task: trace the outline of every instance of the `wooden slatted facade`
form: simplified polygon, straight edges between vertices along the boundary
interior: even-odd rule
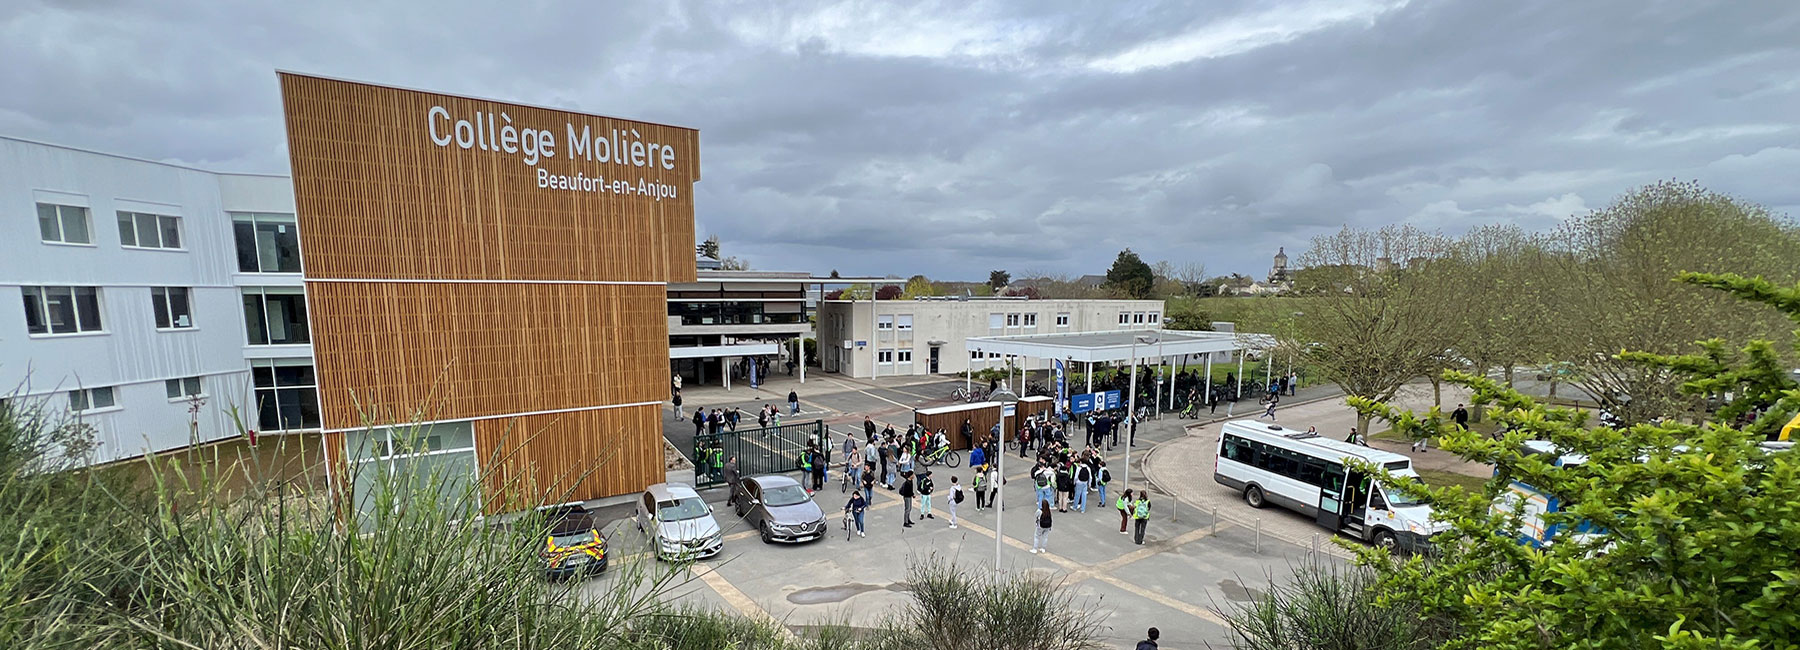
[[[1016,405],[1015,412],[1018,417],[1022,419],[1038,416],[1040,414],[1048,414],[1052,411],[1054,404],[1054,399],[1046,396],[1029,396],[1020,398]]]
[[[322,417],[332,458],[341,456],[342,431],[417,421],[475,420],[478,464],[487,476],[485,508],[494,513],[534,505],[539,498],[592,499],[635,491],[663,477],[659,407],[669,383],[666,283],[695,281],[692,189],[699,176],[697,130],[285,73],[282,88]],[[633,133],[623,141],[657,145],[649,165],[594,161],[575,155],[569,132]],[[517,141],[498,132],[508,126],[544,130],[555,143],[532,164]],[[455,142],[456,120],[480,121],[491,135],[470,149]],[[541,186],[546,176],[586,179],[573,190]]]
[[[990,436],[992,427],[1000,421],[1001,404],[997,402],[982,402],[970,404],[915,410],[915,423],[922,425],[933,431],[945,430],[953,449],[969,449],[975,444],[985,442]],[[965,420],[969,420],[973,430],[973,440],[961,434],[961,426]]]

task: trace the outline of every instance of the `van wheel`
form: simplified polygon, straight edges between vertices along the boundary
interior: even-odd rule
[[[1397,549],[1397,540],[1393,532],[1386,529],[1377,529],[1372,539],[1373,546],[1392,552]]]
[[[1266,503],[1264,492],[1259,486],[1251,485],[1246,488],[1244,495],[1244,499],[1246,503],[1253,508],[1262,508]]]

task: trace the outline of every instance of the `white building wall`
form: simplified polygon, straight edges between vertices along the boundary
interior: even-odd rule
[[[299,274],[268,276],[238,273],[235,241],[228,211],[294,212],[291,184],[286,177],[229,175],[0,137],[0,270],[0,392],[21,399],[41,399],[47,407],[66,411],[68,390],[79,387],[114,386],[116,407],[84,413],[82,419],[96,428],[95,463],[189,445],[191,422],[197,423],[201,442],[239,435],[228,410],[236,406],[250,427],[256,423],[240,284],[299,284]],[[103,332],[59,335],[30,335],[25,322],[21,286],[98,286]],[[124,248],[117,223],[118,211],[147,212],[181,217],[182,250]],[[61,245],[42,242],[35,209],[39,201],[87,206],[92,245]],[[153,318],[151,287],[190,287],[193,329],[158,331]],[[165,379],[201,376],[205,405],[192,416],[188,400],[168,400]],[[310,346],[285,346],[282,356],[311,356]]]
[[[1062,333],[1159,328],[1165,304],[1158,300],[1106,300],[1054,299],[1047,300],[875,301],[872,315],[870,301],[823,301],[819,306],[817,323],[823,369],[858,377],[930,374],[929,354],[933,343],[940,342],[938,374],[951,374],[986,367],[1004,367],[1005,358],[973,360],[964,345],[969,337]],[[1048,368],[1048,359],[1021,359],[1014,362],[1024,369]],[[893,350],[893,362],[878,362],[880,350]],[[899,327],[907,315],[913,320],[910,332]],[[876,325],[890,317],[895,327],[878,329]],[[1068,314],[1068,326],[1057,326],[1058,315]],[[911,363],[905,363],[903,351],[911,351]],[[1120,314],[1126,314],[1128,322],[1120,323]],[[991,327],[998,314],[1000,327]]]

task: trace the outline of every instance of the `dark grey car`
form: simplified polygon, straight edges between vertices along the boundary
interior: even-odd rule
[[[783,542],[796,543],[822,538],[827,528],[823,511],[800,484],[792,478],[776,475],[750,477],[741,481],[735,499],[736,513],[757,529],[765,543]]]

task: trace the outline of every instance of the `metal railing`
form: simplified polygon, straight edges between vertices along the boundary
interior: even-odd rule
[[[822,420],[810,420],[767,427],[722,432],[718,434],[703,433],[695,438],[693,453],[695,472],[693,483],[697,489],[724,484],[723,467],[730,458],[737,457],[739,475],[743,477],[771,474],[797,473],[800,469],[799,460],[811,440],[817,440],[828,464],[831,457],[829,430]]]

